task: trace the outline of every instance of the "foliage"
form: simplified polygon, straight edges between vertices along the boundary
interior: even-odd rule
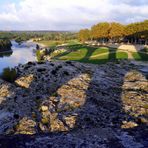
[[[78,39],[83,42],[89,40],[90,38],[90,31],[87,29],[83,29],[79,31],[81,32],[78,33]]]
[[[147,44],[148,42],[148,20],[146,20],[142,22],[133,23],[126,25],[125,25],[118,23],[114,22],[110,23],[106,22],[95,24],[97,25],[92,26],[90,31],[87,29],[83,29],[79,31],[79,37],[77,37],[83,41],[83,42],[91,39],[96,40],[102,42],[106,42],[110,41],[114,42],[127,41],[131,43],[138,43]],[[88,31],[90,32],[88,36]]]
[[[15,69],[13,68],[8,68],[10,67],[6,68],[5,68],[2,73],[1,76],[3,79],[9,82],[14,82],[15,81],[17,77],[17,73]]]
[[[110,24],[106,22],[102,22],[104,23],[100,23],[96,25],[92,26],[91,30],[92,34],[92,38],[96,39],[96,38],[100,39],[98,38],[108,38],[109,36],[109,34]]]
[[[38,62],[44,61],[43,60],[43,58],[44,54],[40,52],[42,51],[38,50],[36,52],[36,57]]]
[[[51,40],[58,41],[62,41],[64,42],[68,40],[73,40],[77,38],[77,34],[76,32],[62,31],[11,31],[13,32],[9,31],[11,32],[0,32],[0,39],[5,39],[16,40],[16,42],[20,43],[27,40],[32,39],[34,40],[32,41],[53,41]]]
[[[0,39],[0,52],[3,51],[1,52],[6,51],[12,50],[11,49],[12,44],[11,44],[10,40],[6,39]]]
[[[123,24],[113,22],[113,23],[110,24],[109,36],[111,39],[115,38],[113,39],[118,38],[124,36],[125,32],[124,34],[125,29],[124,25],[121,25]]]

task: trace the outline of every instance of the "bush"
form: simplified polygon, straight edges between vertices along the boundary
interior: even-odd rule
[[[12,44],[11,44],[10,40],[4,39],[0,39],[0,51],[2,51],[2,52],[11,50],[11,48]]]
[[[41,50],[37,50],[36,53],[36,57],[38,62],[39,62],[43,61],[43,57],[44,55],[39,51]]]
[[[3,70],[1,77],[3,77],[1,78],[9,82],[14,82],[15,81],[17,77],[17,73],[15,69],[13,68],[8,68],[10,67],[6,68]]]

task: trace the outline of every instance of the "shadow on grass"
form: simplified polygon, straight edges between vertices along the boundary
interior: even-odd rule
[[[108,53],[102,52],[101,54],[101,49],[102,51],[103,47],[95,47],[79,44],[75,44],[77,45],[71,45],[66,47],[67,51],[63,53],[59,54],[52,59],[62,60],[66,60],[77,61],[85,63],[102,64],[111,61],[115,61],[115,62],[122,59],[128,59],[128,54],[126,52],[115,50],[117,49],[112,48],[108,48]],[[143,52],[134,52],[136,53],[132,53],[134,60],[147,61],[148,61],[148,54],[147,54]],[[85,55],[83,57],[78,54],[77,56],[69,55],[75,52],[76,53],[81,50],[86,50],[86,53],[81,53]],[[92,58],[92,57],[96,51],[97,52],[98,50],[98,56],[95,57],[97,58]],[[80,57],[80,58],[78,57],[79,55]],[[100,53],[100,57],[99,55]]]
[[[85,45],[80,44],[76,44],[76,45],[67,46],[67,51],[63,53],[59,54],[52,59],[63,60],[68,60],[77,61],[85,63],[101,64],[104,63],[111,61],[116,61],[122,59],[128,59],[128,57],[127,53],[124,53],[122,56],[121,53],[117,53],[116,50],[117,49],[110,48],[106,48],[105,46],[106,50],[108,51],[103,51],[103,49],[104,47],[93,47]],[[82,54],[81,56],[80,55],[74,56],[72,54],[70,57],[70,54],[79,52],[80,50],[83,51],[81,50],[86,50],[86,53],[84,52],[85,53],[81,53],[85,55],[82,57]],[[94,56],[95,53],[97,53],[98,51],[98,56],[97,56],[94,58],[91,57]],[[80,59],[79,57],[77,56],[80,56]]]
[[[143,52],[136,52],[132,53],[132,54],[135,60],[142,61],[148,61],[148,54]]]

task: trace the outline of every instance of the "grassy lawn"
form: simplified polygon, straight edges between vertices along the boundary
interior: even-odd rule
[[[116,58],[119,59],[128,59],[128,57],[127,53],[123,52],[116,52]]]
[[[63,44],[65,42],[61,41],[53,41],[55,40],[48,41],[42,40],[44,41],[37,41],[42,44],[43,44],[48,47],[55,46],[60,45],[58,44]]]
[[[42,44],[43,44],[48,47],[53,47],[58,45],[65,44],[72,45],[80,43],[76,40],[60,41],[50,40],[47,41],[45,40],[41,41],[37,41]]]
[[[122,59],[128,59],[128,53],[123,51],[119,51],[115,49],[103,47],[95,48],[97,47],[92,47],[80,44],[75,44],[67,46],[67,51],[54,56],[53,55],[53,59],[60,60],[67,60],[83,62],[88,63],[92,63],[97,64],[104,63],[110,61],[116,61]],[[136,52],[132,53],[133,57],[135,60],[148,61],[148,54],[147,54],[143,52]]]
[[[118,51],[116,49],[112,49],[104,47],[94,48],[96,47],[91,47],[84,45],[78,44],[74,44],[76,45],[71,45],[67,47],[68,49],[67,51],[55,56],[53,59],[60,60],[69,60],[82,62],[89,63],[99,64],[100,63],[104,63],[108,61],[113,61],[121,59],[128,59],[128,56],[126,52]]]
[[[137,60],[148,61],[148,54],[143,52],[133,52],[132,54],[135,60]]]

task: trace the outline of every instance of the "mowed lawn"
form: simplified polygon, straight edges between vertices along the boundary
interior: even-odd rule
[[[67,51],[54,56],[53,59],[60,60],[76,61],[88,63],[92,63],[96,64],[103,63],[110,61],[116,61],[122,59],[128,59],[128,53],[123,51],[120,51],[116,49],[113,49],[105,47],[98,47],[100,48],[85,46],[87,45],[77,44],[76,45],[72,45],[67,47]],[[136,52],[134,53],[130,53],[133,55],[133,59],[138,60],[147,61],[148,59],[148,54],[144,53],[140,53]]]
[[[63,41],[49,40],[42,40],[44,41],[39,41],[37,42],[45,45],[45,46],[50,47],[54,47],[58,45],[64,44],[71,45],[80,43],[76,40],[71,40]]]

